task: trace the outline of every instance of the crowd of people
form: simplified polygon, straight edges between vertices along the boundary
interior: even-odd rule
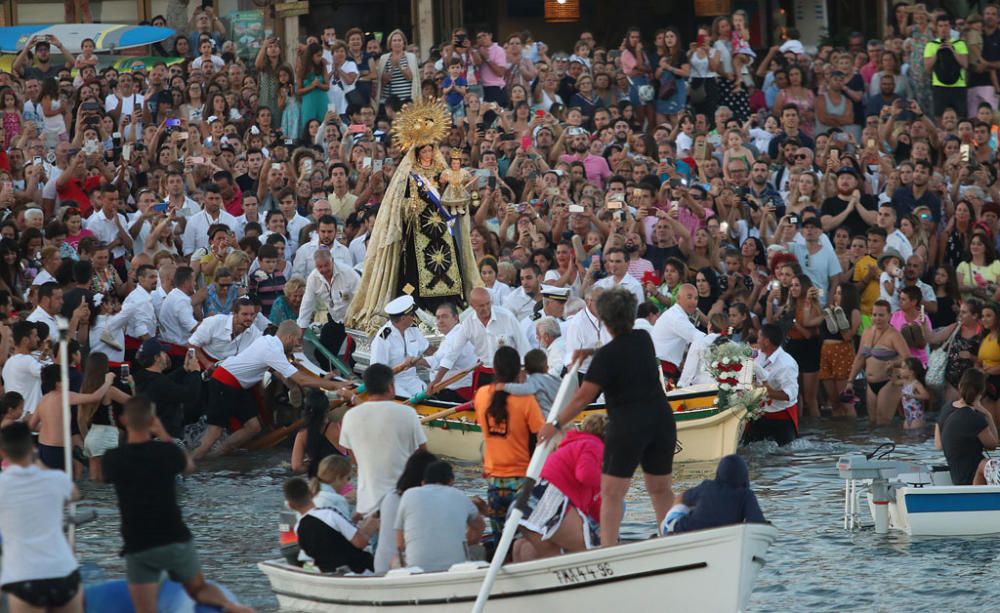
[[[573,408],[603,390],[612,426],[640,404],[662,436],[612,427],[606,447],[643,437],[646,451],[604,465],[600,484],[561,491],[579,508],[591,508],[605,542],[615,543],[621,489],[641,463],[660,522],[672,504],[669,423],[652,409],[666,401],[650,389],[621,389],[613,374],[636,352],[653,354],[670,383],[704,382],[704,348],[722,338],[755,346],[755,378],[768,391],[764,417],[751,425],[750,438],[793,439],[801,417],[856,419],[921,431],[928,411],[966,406],[978,419],[937,418],[943,445],[990,445],[1000,405],[1000,185],[997,165],[1000,13],[992,3],[970,17],[900,3],[880,39],[852,34],[843,46],[800,40],[794,28],[781,31],[777,46],[755,51],[744,12],[718,17],[690,37],[674,28],[600,35],[586,29],[568,49],[555,51],[529,33],[457,28],[425,57],[398,29],[379,39],[357,28],[325,27],[297,42],[266,38],[255,58],[240,58],[210,4],[196,7],[186,28],[149,51],[164,60],[107,69],[86,40],[77,54],[53,36],[30,39],[0,80],[0,354],[3,425],[25,422],[40,433],[39,456],[50,467],[63,469],[62,430],[54,398],[60,385],[50,368],[63,317],[68,323],[76,474],[113,480],[102,460],[119,446],[123,407],[136,397],[154,397],[165,433],[178,440],[197,423],[205,429],[193,456],[225,452],[244,444],[262,428],[251,390],[271,371],[286,386],[338,390],[344,385],[299,369],[285,357],[312,331],[328,354],[351,357],[346,328],[356,296],[389,322],[371,329],[373,361],[391,367],[393,389],[408,396],[447,380],[442,398],[474,401],[484,432],[504,432],[517,446],[487,454],[488,516],[499,529],[536,435],[551,436],[538,417],[566,366],[580,356],[583,386]],[[466,253],[450,220],[431,217],[432,233],[401,249],[384,236],[368,251],[378,224],[397,230],[400,198],[438,181],[452,194],[468,191]],[[396,484],[399,508],[408,508],[401,483],[447,485],[450,473],[443,466],[414,468],[405,483],[396,481],[421,440],[416,432],[393,453],[394,474],[370,475],[359,460],[359,512],[370,513]],[[308,428],[297,441],[297,466],[319,471],[319,457],[367,446],[349,417],[311,408]],[[440,98],[451,121],[440,141],[407,149],[391,136],[405,105]],[[427,255],[414,269],[416,292],[382,312],[380,258],[408,258]],[[418,330],[414,307],[430,304],[443,342],[435,351]],[[982,372],[986,384],[976,397],[960,380],[969,371]],[[425,300],[434,284],[448,285],[456,299]],[[285,494],[307,514],[306,495],[295,483]],[[582,499],[594,486],[606,495],[600,511]],[[550,545],[538,540],[523,547],[525,557],[542,555]],[[376,525],[367,523],[346,540],[366,541]],[[947,433],[951,424],[975,431],[971,437]],[[648,382],[652,374],[638,369],[624,374]],[[455,270],[476,287],[465,292]]]

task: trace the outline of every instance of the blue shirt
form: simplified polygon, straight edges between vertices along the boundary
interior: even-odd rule
[[[445,96],[447,104],[451,107],[455,107],[464,101],[464,96],[460,93],[456,91],[451,91]],[[442,89],[450,87],[453,83],[459,87],[467,87],[467,80],[463,77],[459,76],[454,82],[450,76],[446,76],[442,82]]]
[[[786,248],[795,256],[802,267],[803,271],[810,279],[816,288],[822,290],[822,295],[819,300],[821,304],[825,305],[830,294],[829,287],[830,278],[842,272],[842,267],[835,251],[831,248],[824,246],[817,253],[810,253],[807,246],[799,243],[789,242]]]

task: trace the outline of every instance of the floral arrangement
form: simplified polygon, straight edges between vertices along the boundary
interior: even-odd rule
[[[757,419],[763,412],[766,390],[752,387],[752,377],[742,371],[751,363],[752,351],[748,343],[722,342],[709,346],[707,363],[709,372],[718,384],[717,406],[722,409],[738,410],[743,409],[747,412],[746,420]]]
[[[751,359],[752,354],[750,346],[745,343],[722,342],[711,345],[708,351],[708,370],[718,384],[720,392],[732,392],[740,382],[741,376],[745,363]]]

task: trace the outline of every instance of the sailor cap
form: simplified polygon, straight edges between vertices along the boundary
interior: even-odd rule
[[[386,304],[385,311],[388,315],[393,316],[403,315],[413,311],[415,308],[415,302],[412,296],[408,295],[405,295],[398,297]]]
[[[567,287],[559,287],[548,285],[541,285],[541,295],[545,298],[561,302],[565,302],[568,300],[570,293],[570,289]]]

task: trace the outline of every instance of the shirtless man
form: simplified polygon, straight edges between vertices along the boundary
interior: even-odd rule
[[[59,364],[52,364],[41,368],[41,385],[43,396],[36,409],[27,420],[30,430],[39,432],[38,443],[39,459],[51,469],[65,470],[62,406],[62,394]],[[115,378],[114,373],[108,372],[104,384],[97,390],[88,394],[69,392],[69,404],[76,405],[99,402],[110,388]]]

